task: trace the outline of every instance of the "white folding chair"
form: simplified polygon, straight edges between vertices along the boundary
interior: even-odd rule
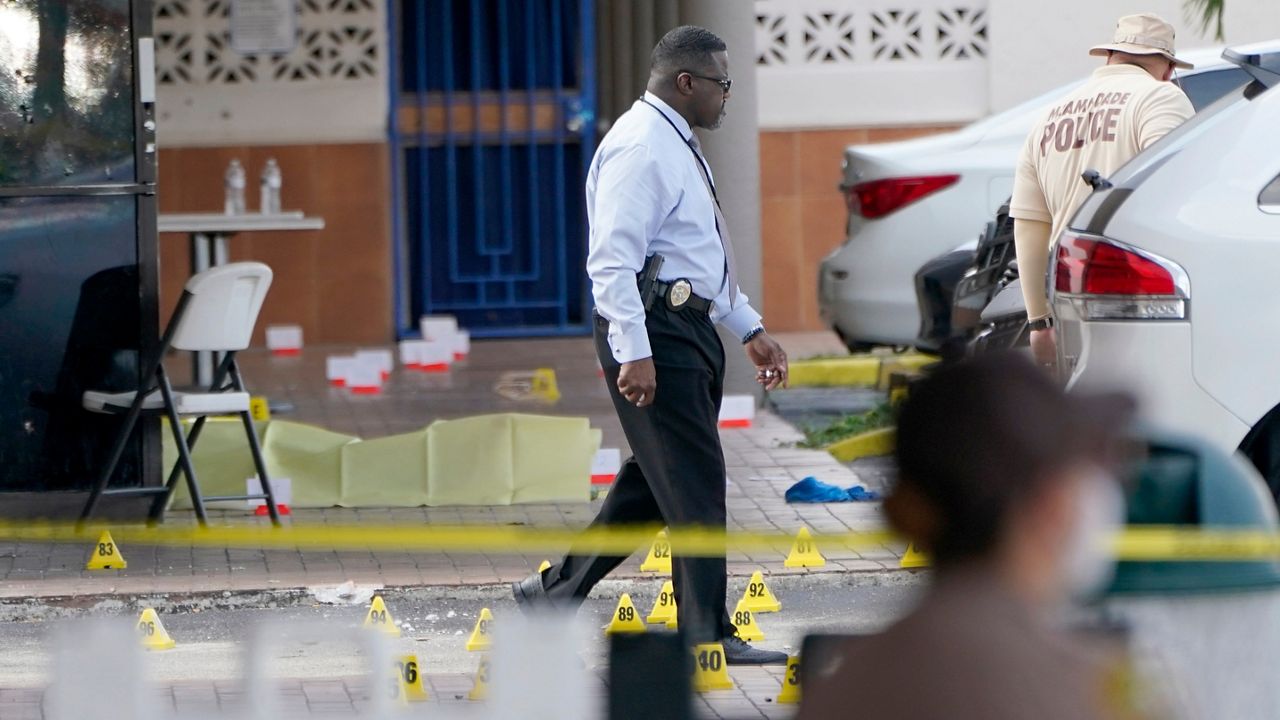
[[[95,484],[79,519],[82,523],[89,518],[102,496],[154,496],[148,520],[159,521],[177,485],[179,472],[183,472],[199,524],[207,524],[204,501],[265,500],[273,524],[279,525],[279,516],[250,411],[250,400],[235,358],[236,352],[248,347],[255,323],[273,277],[270,267],[258,262],[237,262],[214,267],[190,278],[155,353],[147,358],[140,391],[122,392],[85,391],[82,399],[83,407],[92,412],[124,415],[123,422],[107,462]],[[241,416],[263,493],[202,498],[190,454],[209,415],[237,414]],[[162,487],[107,488],[140,414],[166,414],[180,456]],[[188,351],[211,351],[224,353],[208,392],[174,392],[162,361],[170,348]],[[188,436],[183,433],[180,416],[198,416]]]

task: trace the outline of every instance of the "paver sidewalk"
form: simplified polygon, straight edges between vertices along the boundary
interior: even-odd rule
[[[274,358],[264,353],[246,353],[243,366],[252,390],[294,404],[294,411],[281,417],[371,437],[417,429],[437,418],[510,411],[586,416],[605,432],[605,446],[625,446],[587,339],[542,341],[476,342],[470,359],[443,376],[398,372],[382,397],[358,397],[327,385],[324,378],[324,355],[344,349],[309,347],[301,358]],[[85,572],[89,546],[0,543],[0,599],[94,595],[279,590],[354,582],[391,586],[486,585],[520,580],[538,566],[546,554],[443,553],[375,551],[339,547],[329,552],[264,549],[122,546],[127,570]],[[882,530],[879,503],[788,505],[782,495],[795,481],[811,475],[840,487],[867,483],[823,451],[794,448],[801,435],[780,418],[762,411],[751,428],[721,430],[728,471],[728,529],[793,534],[803,525],[818,533]],[[517,525],[542,528],[583,528],[594,518],[601,501],[484,507],[295,510],[289,521],[297,526],[353,523]],[[786,547],[774,552],[729,555],[730,574],[882,571],[897,568],[902,548],[893,544],[868,550],[827,551],[828,565],[813,570],[783,568]],[[530,405],[499,398],[490,386],[506,369],[556,367],[564,399],[555,406]],[[267,524],[245,511],[211,511],[211,523],[226,525]],[[619,569],[618,576],[637,576],[645,547]],[[190,512],[170,512],[167,524],[195,524]]]
[[[693,704],[697,717],[729,720],[793,717],[797,705],[777,705],[776,700],[783,679],[784,667],[731,667],[729,674],[734,683],[734,688],[694,695]],[[322,716],[335,717],[352,717],[370,707],[369,683],[365,677],[309,680],[290,679],[279,682],[277,701],[281,719]],[[235,681],[204,681],[163,685],[156,688],[161,716],[175,718],[244,717],[246,698],[242,683]],[[422,674],[423,684],[430,697],[425,702],[413,704],[403,711],[404,716],[439,717],[441,708],[476,705],[468,697],[474,683],[473,676],[462,674]],[[0,688],[0,720],[44,720],[46,693],[42,688]],[[598,707],[596,717],[605,717],[606,693],[603,670],[599,670],[597,687],[592,691]]]

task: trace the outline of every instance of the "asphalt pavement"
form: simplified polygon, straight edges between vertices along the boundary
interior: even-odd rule
[[[369,588],[356,587],[355,597],[343,602],[321,587],[314,602],[273,608],[265,597],[262,607],[197,607],[161,616],[165,627],[178,643],[172,650],[147,653],[148,680],[165,683],[242,678],[246,640],[255,626],[266,621],[284,627],[299,621],[323,621],[337,630],[359,626],[367,613]],[[922,577],[904,571],[872,574],[834,574],[775,577],[767,580],[784,607],[781,613],[758,614],[757,621],[767,637],[759,646],[796,653],[805,634],[812,632],[871,632],[883,627],[912,606]],[[490,607],[497,621],[496,638],[500,638],[502,620],[518,612],[506,586],[462,588],[418,588],[384,593],[389,611],[402,628],[402,638],[392,641],[394,653],[417,653],[422,668],[429,673],[469,673],[474,671],[479,656],[464,649],[481,607]],[[0,622],[0,687],[37,687],[47,684],[53,631],[74,618],[53,621]],[[349,641],[327,638],[281,643],[271,659],[271,674],[284,678],[338,678],[360,675],[365,667],[357,647]],[[629,592],[641,613],[647,615],[659,590],[661,578],[637,580],[605,580],[590,597],[578,617],[591,628],[592,643],[581,651],[589,665],[602,665],[605,649],[603,631],[622,591]],[[117,613],[95,611],[96,617],[113,616],[130,623],[137,617],[123,608]],[[735,603],[747,583],[745,578],[732,580],[730,603]]]

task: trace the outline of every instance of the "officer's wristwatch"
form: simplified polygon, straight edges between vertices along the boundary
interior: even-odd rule
[[[1053,328],[1055,323],[1052,315],[1028,322],[1029,330],[1036,331],[1047,330]]]
[[[763,325],[757,325],[742,338],[742,342],[744,345],[748,343],[757,336],[765,332]]]

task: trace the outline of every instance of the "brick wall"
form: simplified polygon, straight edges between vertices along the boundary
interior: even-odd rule
[[[223,203],[223,173],[233,157],[246,167],[248,211],[258,211],[258,175],[267,158],[275,157],[283,172],[282,208],[322,217],[327,227],[320,231],[242,233],[229,240],[230,260],[260,260],[274,269],[274,279],[256,330],[254,344],[263,344],[263,327],[273,323],[301,324],[308,344],[384,344],[393,340],[390,175],[386,144],[374,143],[162,149],[158,191],[160,212],[221,212]],[[165,323],[190,272],[189,244],[184,234],[161,234],[161,316]]]
[[[847,211],[844,199],[838,190],[844,149],[847,145],[902,140],[952,130],[953,126],[929,127],[778,131],[762,131],[760,138],[763,281],[765,299],[763,311],[768,328],[777,331],[821,330],[817,312],[817,270],[819,261],[844,241]]]

